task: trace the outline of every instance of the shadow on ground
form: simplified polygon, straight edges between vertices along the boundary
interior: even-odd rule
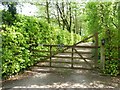
[[[98,72],[93,70],[80,70],[66,69],[56,68],[58,69],[50,68],[44,68],[32,67],[33,72],[29,71],[25,71],[27,72],[25,73],[32,74],[25,77],[24,73],[23,76],[25,78],[12,79],[2,83],[2,87],[7,89],[18,88],[120,88],[120,77],[103,76]]]

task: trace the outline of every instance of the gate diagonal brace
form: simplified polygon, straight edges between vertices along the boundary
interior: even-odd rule
[[[75,52],[88,64],[91,68],[93,68],[91,64],[88,62],[87,61],[78,51],[74,48]]]

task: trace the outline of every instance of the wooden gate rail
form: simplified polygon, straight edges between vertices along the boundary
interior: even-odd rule
[[[95,67],[98,67],[98,62],[97,64],[98,60],[98,33],[95,33],[95,47],[96,45],[95,53],[95,57],[94,61],[95,63]]]
[[[66,62],[60,61],[51,61],[52,64],[53,63],[60,63],[73,64],[80,64],[84,62],[72,62],[64,61]],[[41,62],[48,62],[49,64],[50,61],[38,61]]]
[[[68,59],[73,57],[65,56],[54,56],[54,58],[67,58],[65,59],[69,58]],[[87,59],[93,60],[93,58],[89,58],[81,57],[83,58],[79,57],[74,57],[74,59],[84,59],[82,58]],[[33,55],[31,56],[42,57],[50,58],[50,56],[39,55],[37,56],[38,55]]]
[[[79,46],[68,45],[64,45],[61,47],[66,47],[73,48],[71,47],[80,48],[99,48],[101,46],[81,46],[83,45]],[[60,44],[56,45],[49,45],[43,44],[42,46],[48,47],[52,46],[53,47],[58,47],[59,45]]]
[[[70,67],[62,67],[50,66],[52,67],[48,66],[43,66],[35,65],[38,67],[42,67],[55,68],[59,68],[70,69]],[[76,67],[71,69],[76,69],[89,70],[94,70],[91,68],[86,68]]]
[[[89,62],[87,62],[87,60],[77,51],[74,47],[74,49],[81,58],[92,68],[93,68]]]
[[[97,36],[99,33],[97,32],[94,34],[80,41],[81,41],[72,45],[64,45],[64,47],[67,47],[62,50],[62,51],[59,51],[55,53],[54,55],[51,56],[52,58],[55,55],[59,53],[63,53],[66,50],[70,48],[75,46],[83,42],[85,42],[87,40],[95,36],[96,38],[95,40],[97,41],[97,44],[95,44],[95,46],[91,47],[90,45],[89,48],[91,47],[91,48],[94,48],[94,47],[99,48],[100,46],[97,45],[98,44],[98,40],[97,39],[98,39],[98,36]],[[49,47],[50,45],[43,45],[43,44],[39,44],[37,45],[37,44],[31,44],[31,46],[46,46]],[[51,45],[52,47],[54,46],[54,47],[58,47],[58,45]],[[83,46],[84,48],[87,48],[87,47]],[[76,46],[79,47],[79,46]],[[95,50],[98,51],[98,50]],[[96,55],[96,56],[98,56]],[[97,45],[97,46],[96,45]],[[82,47],[82,46],[81,46]],[[47,58],[46,59],[47,59]]]
[[[95,58],[94,56],[95,62],[94,60],[95,64],[95,67],[97,67],[98,55],[98,48],[100,48],[100,46],[98,46],[98,33],[93,34],[95,35],[90,36],[87,38],[86,38],[83,40],[73,45],[49,45],[41,44],[36,46],[48,47],[50,49],[48,51],[42,50],[36,50],[34,49],[31,51],[36,52],[45,52],[49,55],[45,56],[47,55],[37,55],[40,57],[45,57],[43,58],[47,60],[49,57],[49,61],[43,61],[45,62],[49,62],[49,66],[52,67],[53,67],[52,64],[53,63],[66,63],[71,64],[71,68],[74,68],[74,64],[78,62],[74,62],[74,59],[78,59],[76,58],[82,59],[92,68],[90,69],[94,68],[92,66],[86,59],[92,59],[90,58],[86,58],[81,55],[82,54],[88,54],[86,53],[93,54],[89,52],[80,52],[75,49],[76,48],[88,48],[95,49]],[[77,46],[77,44],[84,42],[89,39],[93,37],[95,37],[95,42],[96,40],[95,45],[96,46]],[[57,58],[71,58],[71,62],[64,62],[52,61],[52,57]],[[60,56],[54,56],[57,55],[59,53],[71,53],[71,56],[72,57],[64,56],[66,57]],[[51,51],[53,50],[51,49],[55,47],[60,47],[58,48],[62,47],[64,49],[60,51]],[[74,57],[74,53],[76,53],[80,56],[78,57]],[[72,48],[72,51],[71,52],[69,51],[64,51],[70,48]]]
[[[49,51],[37,50],[31,50],[34,52],[51,52]],[[79,51],[79,53],[84,54],[92,54],[92,52],[83,52]],[[64,53],[72,53],[69,51],[64,51],[66,52],[61,52]],[[53,53],[57,51],[51,51]],[[77,52],[72,51],[75,53]]]
[[[50,47],[50,50],[49,51],[35,50],[36,49],[30,51],[37,52],[46,52],[50,53],[49,56],[41,55],[38,56],[43,57],[50,58],[51,60],[51,57],[58,57],[54,55],[57,55],[55,54],[53,55],[54,52],[57,53],[59,52],[60,54],[61,52],[57,51],[52,51],[53,46],[54,47],[58,47],[58,45],[42,45],[45,46]],[[97,46],[77,46],[67,45],[63,46],[65,47],[69,47],[74,48],[72,47],[77,48],[100,48],[100,46],[96,47]],[[91,54],[91,52],[79,52],[79,53],[84,54],[89,54],[87,53]],[[63,52],[64,53],[72,53],[70,52]],[[78,53],[78,52],[79,51],[75,52],[73,53]],[[72,58],[70,57],[65,57],[68,58]],[[58,58],[60,57],[59,55]],[[34,55],[33,54],[33,56],[34,56]],[[63,58],[64,58],[64,57],[63,56]],[[77,57],[76,56],[76,58],[77,58]],[[88,58],[87,57],[87,59],[88,59]]]
[[[71,53],[71,56],[58,56],[52,55],[53,52],[57,52],[56,51],[52,51],[53,46],[54,47],[58,47],[58,45],[44,45],[42,46],[46,46],[50,48],[49,51],[43,51],[43,52],[48,52],[49,54],[49,56],[41,55],[37,55],[40,57],[45,57],[46,60],[46,58],[49,59],[47,58],[51,59],[49,61],[47,60],[43,62],[49,62],[49,66],[51,67],[52,65],[50,64],[55,63],[64,63],[71,64],[71,68],[74,68],[74,64],[81,64],[79,62],[75,62],[72,60],[77,59],[83,59],[91,68],[92,69],[93,68],[91,64],[89,62],[88,63],[86,59],[90,59],[89,60],[91,59],[92,61],[92,58],[86,58],[81,55],[82,53],[76,50],[75,48],[96,48],[96,46],[78,46],[66,45],[63,47],[72,47],[72,51],[68,53]],[[57,58],[71,58],[71,62],[62,62],[56,61],[52,61],[52,57]],[[42,52],[42,51],[43,50],[32,50],[35,52]],[[76,53],[81,57],[77,57],[75,56],[74,58],[74,53]],[[93,53],[88,52],[87,53],[91,54]],[[65,52],[63,53],[67,53],[69,52]],[[40,61],[38,62],[42,62],[44,61]],[[84,54],[86,54],[86,53],[85,51]],[[99,48],[98,46],[97,48]],[[35,56],[36,56],[36,55],[35,54]],[[61,68],[61,67],[60,66],[60,68]],[[75,68],[76,68],[76,67],[75,66]]]

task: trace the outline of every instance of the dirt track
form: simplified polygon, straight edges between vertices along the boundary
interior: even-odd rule
[[[10,89],[12,90],[12,88],[120,88],[120,77],[103,76],[102,74],[95,70],[88,70],[72,69],[53,68],[38,67],[34,66],[36,67],[32,67],[30,71],[25,71],[25,73],[17,76],[8,80],[2,84],[3,88]],[[86,67],[88,65],[82,64],[82,66]],[[84,51],[87,50],[89,49],[84,49]],[[66,64],[62,64],[62,66],[64,65]],[[63,54],[58,54],[61,55]]]
[[[100,75],[100,73],[96,71],[85,70],[81,70],[65,69],[54,69],[46,68],[42,68],[38,70],[40,72],[33,72],[35,73],[31,72],[32,73],[35,75],[30,75],[27,77],[23,78],[19,80],[11,80],[4,83],[3,82],[3,87],[6,88],[120,88],[120,77],[118,77],[104,76]],[[26,71],[27,73],[29,72],[27,71]]]

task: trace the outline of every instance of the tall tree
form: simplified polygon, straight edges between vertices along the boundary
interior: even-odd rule
[[[69,22],[69,26],[68,31],[72,32],[71,31],[72,21],[72,12],[71,5],[71,1],[69,4],[69,13],[70,11],[69,20],[70,18]]]
[[[118,37],[119,39],[120,37],[120,34],[119,36],[120,32],[120,2],[118,2]],[[118,43],[118,47],[119,49],[118,50],[118,55],[120,60],[120,39],[119,40]]]
[[[47,19],[48,23],[50,23],[50,19],[49,10],[49,3],[51,3],[47,0],[46,1],[46,7]]]
[[[65,14],[64,9],[65,5],[64,7],[64,2],[62,0],[62,13],[64,18],[65,18]],[[65,28],[64,19],[63,21],[62,19],[63,23],[62,22],[63,26],[63,31]]]
[[[8,8],[6,12],[4,9],[2,14],[4,15],[2,15],[3,17],[2,16],[3,22],[3,23],[7,23],[8,25],[12,25],[16,18],[16,16],[14,16],[18,13],[17,12],[16,8],[17,2],[2,2],[2,5],[7,6],[7,8]],[[4,18],[5,15],[7,18]]]

